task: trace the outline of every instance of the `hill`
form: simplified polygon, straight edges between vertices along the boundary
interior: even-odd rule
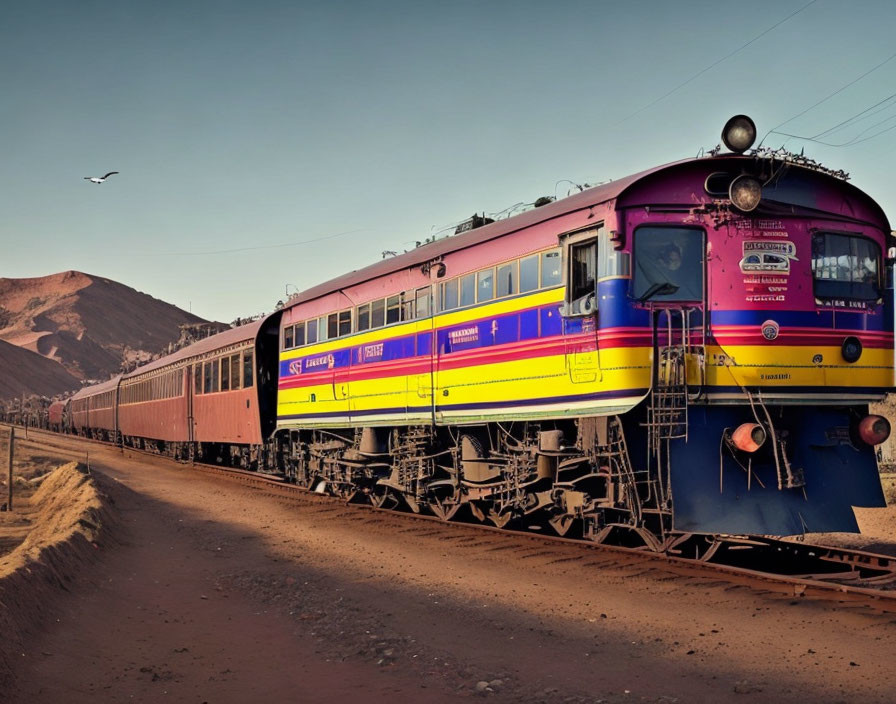
[[[165,302],[112,280],[75,271],[68,271],[43,277],[14,279],[0,277],[0,339],[59,363],[69,375],[81,380],[104,379],[119,371],[124,358],[146,357],[159,351],[180,338],[180,326],[202,324],[206,321]]]
[[[33,395],[52,396],[79,388],[81,384],[78,379],[71,375],[58,363],[33,352],[2,341],[0,341],[0,381],[0,398],[9,398]]]

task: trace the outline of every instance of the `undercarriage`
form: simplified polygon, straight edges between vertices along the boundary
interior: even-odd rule
[[[559,535],[660,549],[671,528],[671,502],[659,472],[637,471],[631,465],[622,422],[618,417],[585,417],[567,421],[498,423],[452,427],[419,426],[293,431],[278,436],[278,451],[288,479],[315,492],[333,494],[349,500],[368,501],[375,506],[431,514],[443,520],[468,520],[492,523],[499,527],[552,531]]]

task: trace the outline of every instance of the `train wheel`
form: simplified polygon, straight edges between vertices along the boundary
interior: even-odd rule
[[[358,496],[359,492],[356,486],[350,484],[338,483],[333,483],[331,486],[332,493],[336,496],[342,499],[347,503],[351,502]]]
[[[511,520],[514,517],[511,511],[498,512],[493,509],[490,509],[487,515],[489,521],[499,528],[504,528]]]
[[[367,495],[370,502],[374,507],[385,509],[394,510],[400,503],[399,499],[389,487],[375,484]]]
[[[575,517],[568,514],[559,514],[549,519],[549,522],[552,527],[559,536],[565,536],[575,521]]]
[[[431,497],[428,502],[428,508],[435,516],[444,521],[450,521],[455,515],[460,508],[461,504],[455,501],[454,497],[440,497]]]

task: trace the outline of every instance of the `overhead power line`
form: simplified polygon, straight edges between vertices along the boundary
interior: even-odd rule
[[[365,231],[364,228],[337,233],[301,241],[277,244],[252,246],[217,250],[209,250],[185,252],[181,251],[173,252],[151,252],[146,254],[161,256],[199,256],[234,253],[259,250],[285,248],[292,247],[339,238],[347,235]]]
[[[812,139],[816,139],[840,130],[849,125],[859,121],[858,118],[866,113],[870,113],[865,117],[869,117],[893,106],[893,105],[887,105],[877,110],[874,109],[891,101],[896,97],[896,93],[892,95],[852,116],[830,128],[812,136]]]
[[[809,2],[751,39],[747,42],[736,49],[698,72],[666,93],[630,114],[618,122],[617,125],[622,123],[653,106],[671,95],[721,63],[730,58],[757,41],[764,36],[814,4],[818,0],[811,0]]]
[[[896,58],[896,52],[886,59],[869,70],[839,88],[799,113],[777,125],[768,132],[758,146],[763,144],[765,140],[770,134],[775,133],[783,135],[783,133],[777,132],[779,128],[798,118],[832,98],[880,68],[895,58]],[[799,137],[802,139],[809,139],[811,138]]]

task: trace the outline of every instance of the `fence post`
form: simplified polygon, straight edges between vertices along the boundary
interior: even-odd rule
[[[15,431],[13,426],[10,426],[9,430],[8,451],[8,488],[7,511],[13,511],[13,469],[14,447]]]

